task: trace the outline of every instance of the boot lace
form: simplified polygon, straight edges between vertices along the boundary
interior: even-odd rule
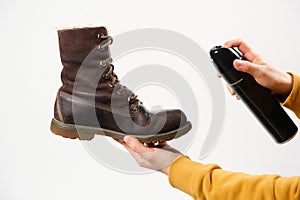
[[[103,60],[100,61],[100,66],[104,67],[108,67],[108,68],[107,72],[102,75],[104,79],[109,80],[110,80],[109,86],[111,87],[115,87],[118,83],[120,86],[120,90],[117,91],[117,94],[120,94],[131,93],[130,97],[128,99],[129,103],[129,107],[130,111],[137,111],[139,106],[144,103],[142,103],[137,97],[139,97],[136,95],[130,90],[125,86],[121,85],[117,75],[114,72],[114,66],[115,65],[111,64],[113,60],[110,55],[110,51],[109,53],[109,57],[107,59]],[[97,48],[100,50],[105,50],[110,45],[113,43],[113,40],[111,36],[106,35],[98,34],[98,39],[101,41]]]

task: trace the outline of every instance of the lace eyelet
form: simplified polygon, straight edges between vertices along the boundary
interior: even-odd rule
[[[125,91],[120,89],[121,90],[116,91],[118,92],[116,93],[120,95],[125,94]]]
[[[105,50],[107,46],[102,45],[104,46],[98,45],[98,50],[103,51]]]
[[[104,36],[103,34],[98,34],[97,36],[99,41],[100,40],[105,39],[98,45],[98,49],[102,51],[108,48],[108,46],[112,44],[113,42],[113,38],[110,36]]]
[[[106,80],[110,80],[108,79],[110,78],[105,75],[101,76]]]
[[[110,40],[110,44],[114,43],[113,42],[113,38],[111,36],[109,42]]]
[[[105,61],[101,61],[99,62],[100,66],[105,67],[107,66],[107,63]]]
[[[105,67],[109,64],[111,65],[111,64],[113,60],[112,58],[109,58],[103,61],[104,60],[101,60],[99,62],[100,66]]]

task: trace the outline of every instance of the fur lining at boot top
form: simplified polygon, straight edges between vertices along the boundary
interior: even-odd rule
[[[56,32],[57,31],[66,30],[76,29],[89,28],[101,27],[105,27],[107,30],[107,26],[98,25],[88,24],[86,25],[70,26],[61,26],[55,27]]]

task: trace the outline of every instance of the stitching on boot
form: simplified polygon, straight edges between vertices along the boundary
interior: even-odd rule
[[[100,103],[97,103],[94,101],[91,102],[95,105],[93,105],[87,100],[83,98],[75,96],[76,95],[71,95],[67,93],[63,92],[60,92],[60,96],[65,98],[72,99],[72,102],[76,102],[81,103],[85,105],[91,106],[95,106],[96,108],[104,110],[109,112],[116,113],[120,114],[124,116],[132,116],[129,112],[121,108],[118,109],[113,112],[110,106],[105,105]]]

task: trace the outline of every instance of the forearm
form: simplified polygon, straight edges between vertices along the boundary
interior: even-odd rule
[[[219,166],[213,164],[205,165],[191,161],[188,157],[182,156],[173,162],[170,168],[169,175],[169,180],[172,186],[181,190],[189,194],[195,199],[212,199],[217,200],[221,199],[223,200],[240,199],[244,200],[251,199],[295,199],[299,200],[300,196],[300,178],[298,177],[284,178],[277,175],[269,175],[253,176],[241,173],[235,173],[222,170]]]

